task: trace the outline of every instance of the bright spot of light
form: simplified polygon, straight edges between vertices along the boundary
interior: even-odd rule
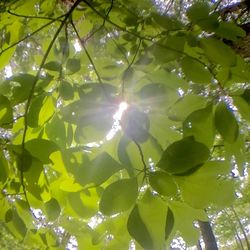
[[[8,78],[12,76],[13,75],[12,68],[10,66],[6,66],[5,69],[5,76]]]
[[[78,40],[77,39],[74,43],[74,48],[76,52],[78,52],[82,50],[81,44],[80,44]]]
[[[119,106],[119,108],[113,116],[114,121],[111,129],[106,136],[106,140],[111,140],[115,135],[121,128],[120,123],[122,116],[124,112],[128,107],[128,104],[125,102],[121,102]]]

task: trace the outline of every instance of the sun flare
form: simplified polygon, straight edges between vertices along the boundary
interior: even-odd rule
[[[118,109],[113,116],[113,119],[114,121],[111,129],[106,136],[106,140],[111,140],[119,130],[121,130],[120,122],[123,114],[124,112],[128,107],[128,103],[123,101],[119,104],[119,108]]]

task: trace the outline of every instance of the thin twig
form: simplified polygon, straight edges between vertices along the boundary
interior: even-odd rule
[[[12,44],[8,47],[4,49],[3,48],[0,52],[0,55],[6,51],[12,48],[22,42],[31,37],[45,28],[55,22],[55,20],[53,20],[44,25],[39,28],[31,33],[27,35],[18,41]],[[62,15],[55,19],[59,19],[65,16],[65,15],[66,14]]]
[[[134,55],[126,70],[126,71],[130,69],[134,62],[136,58],[140,48],[142,41],[142,39],[139,39],[139,43],[137,47]],[[125,93],[125,81],[123,78],[122,85],[122,89],[121,94],[123,100]]]
[[[145,161],[143,152],[141,147],[139,143],[134,139],[132,139],[135,144],[137,147],[139,151],[141,159],[143,165],[143,169],[145,176],[147,173],[147,166]]]
[[[47,49],[40,65],[36,75],[26,103],[24,118],[24,128],[21,146],[22,146],[21,168],[20,173],[20,180],[24,195],[27,203],[31,212],[31,207],[27,196],[27,192],[26,187],[24,183],[24,157],[23,157],[25,150],[25,143],[28,126],[28,113],[33,95],[34,95],[35,89],[36,86],[40,76],[40,74],[49,54],[57,38],[63,27],[74,10],[77,6],[82,0],[77,0],[72,7],[64,16],[64,18],[62,22],[56,32]]]
[[[103,85],[103,82],[99,73],[92,58],[85,45],[85,43],[81,38],[72,20],[70,21],[73,28],[76,34],[77,38],[79,41],[87,56],[89,61],[92,66],[97,78],[100,85],[103,91],[103,92],[107,99],[109,99],[109,96],[107,92],[106,91],[106,90]]]
[[[23,15],[12,12],[10,10],[6,11],[11,15],[22,18],[38,19],[49,20],[62,22],[62,20],[59,20],[57,16],[57,18],[53,18],[40,16],[35,16]]]

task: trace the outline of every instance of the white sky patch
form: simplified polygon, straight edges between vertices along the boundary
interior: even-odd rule
[[[76,52],[80,52],[82,49],[81,45],[78,40],[76,40],[73,45],[74,45],[74,48]]]
[[[128,108],[128,104],[125,102],[121,102],[119,106],[119,108],[113,116],[114,121],[111,129],[106,136],[106,140],[111,140],[119,130],[121,130],[120,122],[124,111]]]
[[[5,67],[5,76],[8,78],[12,76],[13,74],[11,66],[10,67],[9,65]]]

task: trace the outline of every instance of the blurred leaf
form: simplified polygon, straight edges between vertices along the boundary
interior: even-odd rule
[[[201,47],[204,51],[208,59],[212,62],[216,64],[219,64],[223,66],[234,66],[236,63],[236,55],[234,51],[231,48],[221,41],[213,38],[202,38],[200,41],[200,45]]]
[[[168,196],[175,196],[177,193],[177,187],[172,176],[164,172],[160,171],[156,171],[149,174],[149,182],[152,188],[161,195]]]
[[[8,128],[12,127],[13,119],[13,113],[10,101],[9,102],[8,98],[0,94],[0,126],[7,128]]]
[[[32,155],[37,158],[42,162],[46,164],[52,163],[51,162],[49,158],[49,157],[51,153],[57,151],[58,149],[57,145],[53,142],[48,140],[42,139],[33,139],[25,143],[25,147],[31,154]]]
[[[215,111],[215,115],[214,120],[215,118],[215,124],[216,128],[221,135],[223,139],[229,143],[233,143],[237,138],[239,133],[239,128],[238,123],[233,113],[230,109],[225,102],[221,101],[217,106]]]
[[[183,134],[185,137],[188,136],[194,136],[195,140],[199,142],[204,143],[210,149],[213,145],[215,134],[215,129],[213,115],[213,107],[214,106],[210,105],[206,107],[207,108],[197,110],[192,113],[187,117],[183,123]]]
[[[51,61],[43,65],[43,68],[47,69],[47,70],[60,72],[62,69],[62,67],[60,63],[56,61]]]
[[[78,72],[81,68],[80,60],[78,59],[70,58],[67,60],[66,67],[68,71],[69,69],[70,73],[74,73]]]
[[[212,77],[211,73],[208,70],[202,63],[191,58],[186,56],[182,60],[181,66],[182,64],[182,69],[186,76],[192,81],[198,83],[211,83]]]
[[[50,221],[53,221],[57,219],[61,212],[61,208],[57,200],[53,198],[44,204],[46,213],[48,217],[49,222]]]
[[[65,100],[70,100],[74,98],[74,89],[72,85],[68,82],[64,80],[62,80],[59,86],[59,93],[61,97]]]
[[[129,209],[135,202],[137,198],[138,192],[138,187],[137,180],[134,178],[130,179],[125,179],[119,180],[109,185],[104,191],[101,197],[100,204],[99,203],[100,211],[105,215],[111,215],[125,211]]]

